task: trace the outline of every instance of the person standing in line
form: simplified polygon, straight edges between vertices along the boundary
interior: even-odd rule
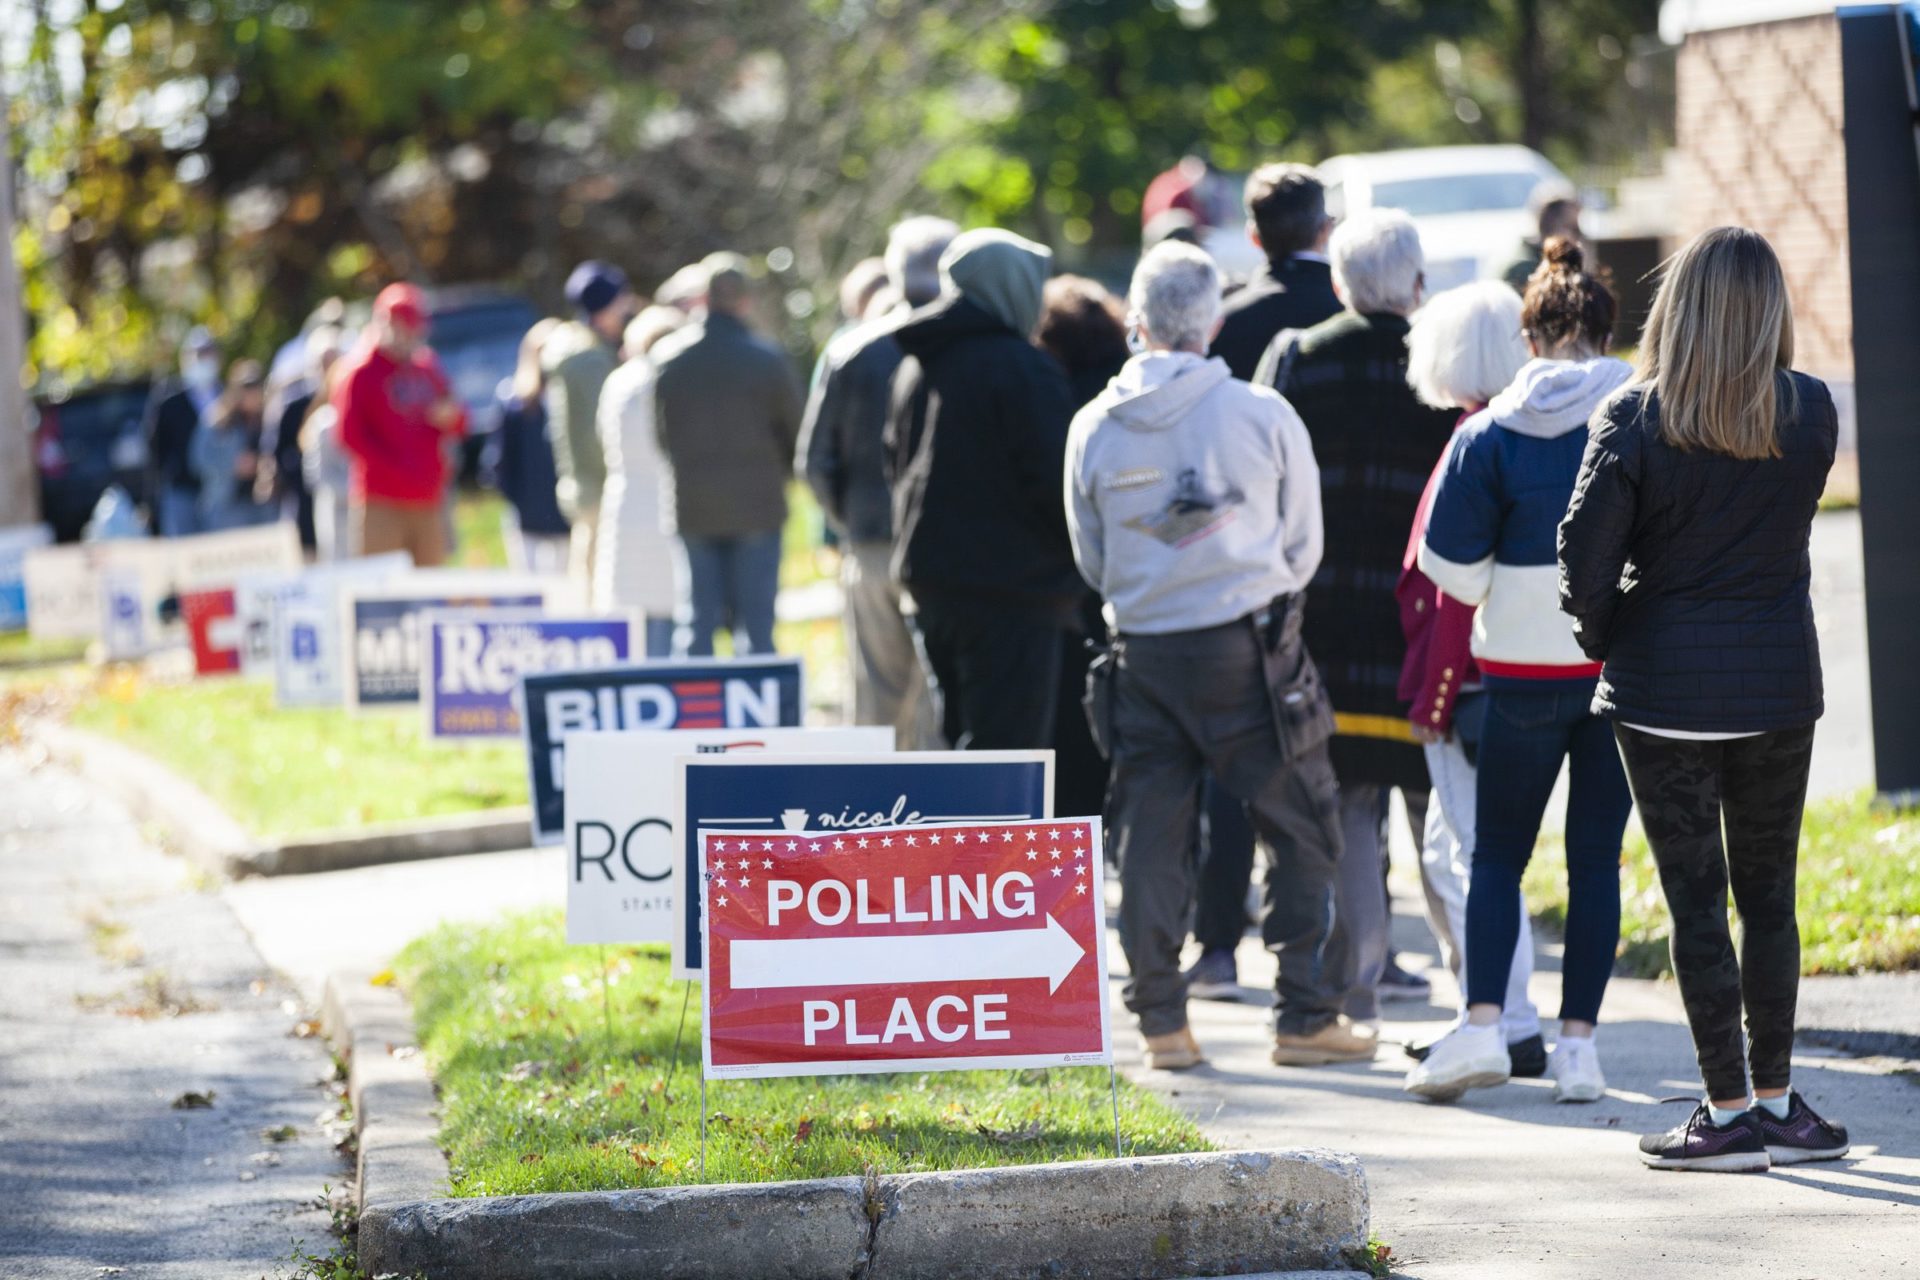
[[[893,312],[829,342],[804,415],[799,448],[801,471],[832,528],[842,540],[841,569],[856,724],[892,725],[899,749],[930,749],[940,744],[937,716],[903,611],[899,586],[891,576],[893,513],[883,445],[892,379],[904,356],[892,330],[914,310],[940,295],[939,260],[959,228],[945,218],[908,217],[890,229],[885,255],[886,285],[902,299]]]
[[[1513,260],[1503,269],[1502,277],[1517,295],[1524,293],[1534,271],[1542,261],[1546,242],[1556,236],[1566,237],[1585,245],[1580,223],[1581,205],[1562,184],[1548,183],[1537,190],[1530,202],[1536,209],[1537,236],[1523,240]]]
[[[1835,406],[1823,382],[1793,370],[1792,307],[1779,261],[1762,235],[1726,226],[1702,234],[1670,261],[1651,309],[1633,382],[1597,416],[1559,536],[1560,601],[1587,656],[1604,664],[1592,708],[1611,721],[1672,916],[1672,960],[1695,1043],[1706,1097],[1680,1126],[1640,1141],[1641,1160],[1654,1168],[1734,1171],[1839,1158],[1850,1150],[1847,1129],[1820,1117],[1790,1083],[1800,965],[1795,896],[1797,859],[1815,723],[1824,711],[1822,673],[1810,584],[1809,538],[1838,440]],[[1742,925],[1737,951],[1726,922],[1729,883]]]
[[[799,387],[786,352],[747,327],[753,300],[744,258],[722,252],[707,258],[706,307],[702,317],[660,340],[654,348],[654,427],[671,480],[663,492],[662,528],[676,535],[676,656],[710,656],[716,630],[729,629],[736,653],[771,654],[781,553],[780,535],[787,511],[785,486],[791,475],[801,407]]]
[[[1507,388],[1461,429],[1434,494],[1418,566],[1448,596],[1479,607],[1473,647],[1488,697],[1476,784],[1476,823],[1466,915],[1467,1019],[1436,1043],[1406,1079],[1406,1091],[1440,1102],[1507,1081],[1512,1065],[1501,1025],[1524,908],[1519,887],[1563,763],[1570,773],[1565,842],[1569,900],[1562,965],[1561,1029],[1549,1065],[1558,1102],[1595,1102],[1606,1093],[1594,1033],[1619,942],[1619,853],[1632,803],[1610,729],[1590,708],[1600,665],[1583,654],[1558,607],[1554,536],[1573,492],[1593,413],[1632,374],[1625,362],[1605,356],[1617,309],[1605,284],[1583,270],[1582,252],[1575,240],[1552,239],[1523,299],[1522,332],[1533,356]]]
[[[1338,314],[1342,308],[1333,287],[1327,248],[1334,224],[1326,209],[1324,185],[1312,168],[1299,164],[1271,164],[1255,170],[1246,180],[1244,198],[1249,238],[1268,256],[1265,269],[1226,300],[1220,333],[1213,341],[1212,353],[1226,360],[1235,378],[1252,380],[1264,351],[1283,330],[1306,330]]]
[[[1449,463],[1443,454],[1427,484],[1409,536],[1397,592],[1407,653],[1399,688],[1416,739],[1422,743],[1432,787],[1421,851],[1421,875],[1428,922],[1461,995],[1457,1022],[1466,1019],[1465,913],[1475,835],[1475,765],[1484,725],[1486,696],[1470,646],[1476,609],[1440,590],[1417,565],[1433,496]],[[1415,315],[1408,338],[1408,380],[1423,404],[1460,410],[1462,426],[1511,383],[1530,354],[1521,333],[1521,299],[1501,282],[1485,280],[1437,294]],[[1500,1021],[1514,1077],[1544,1076],[1548,1063],[1537,1012],[1527,991],[1533,968],[1533,938],[1524,910]],[[1423,1061],[1432,1047],[1409,1045],[1407,1055]]]
[[[1457,414],[1420,403],[1407,382],[1407,320],[1421,302],[1425,264],[1417,230],[1406,213],[1374,208],[1345,221],[1329,240],[1335,287],[1348,310],[1300,334],[1279,334],[1268,347],[1255,382],[1278,388],[1305,421],[1321,468],[1328,551],[1311,585],[1305,642],[1321,663],[1338,723],[1331,751],[1340,787],[1344,845],[1334,932],[1353,950],[1354,980],[1344,1011],[1358,1022],[1378,1021],[1381,983],[1390,953],[1390,914],[1383,874],[1391,790],[1401,790],[1417,845],[1424,828],[1428,783],[1425,761],[1397,691],[1406,651],[1395,594],[1405,539],[1427,479],[1448,442]]]
[[[279,500],[283,518],[294,518],[304,549],[310,559],[320,558],[315,495],[305,464],[302,429],[316,407],[326,401],[327,374],[342,353],[343,339],[338,326],[323,324],[306,331],[303,342],[304,368],[282,388],[282,401],[276,416],[269,401],[270,426],[262,439],[263,472],[255,494],[263,500]]]
[[[939,702],[944,735],[956,749],[1042,749],[1053,745],[1064,635],[1075,628],[1084,585],[1075,567],[1059,493],[1073,396],[1063,369],[1031,343],[1052,251],[1001,229],[975,229],[955,237],[940,261],[944,297],[915,312],[893,330],[905,356],[894,378],[886,435],[895,535],[892,571],[912,601],[919,651]]]
[[[1034,341],[1067,372],[1076,411],[1101,394],[1131,356],[1125,306],[1097,281],[1074,274],[1051,277],[1043,289],[1042,311]],[[1104,813],[1109,781],[1109,765],[1090,732],[1082,704],[1091,663],[1110,633],[1099,594],[1090,588],[1083,593],[1077,627],[1063,635],[1062,666],[1054,732],[1056,813]]]
[[[1322,554],[1319,476],[1306,430],[1283,398],[1233,379],[1224,361],[1204,355],[1220,314],[1220,279],[1211,258],[1195,247],[1169,241],[1142,257],[1129,291],[1131,319],[1144,350],[1073,420],[1064,493],[1076,563],[1112,613],[1116,633],[1109,670],[1090,681],[1089,708],[1113,762],[1110,814],[1122,888],[1119,933],[1130,971],[1123,998],[1139,1023],[1149,1067],[1182,1070],[1205,1060],[1187,1022],[1187,987],[1179,968],[1193,886],[1191,837],[1204,772],[1246,802],[1274,859],[1262,934],[1279,957],[1273,1058],[1276,1063],[1366,1061],[1375,1054],[1376,1037],[1338,1012],[1348,984],[1344,955],[1329,929],[1341,837],[1333,769],[1326,750],[1333,716],[1300,633],[1304,589]]]
[[[685,315],[673,307],[649,306],[629,323],[622,344],[623,363],[609,376],[600,396],[599,427],[606,472],[591,601],[597,611],[637,610],[644,618],[646,656],[671,657],[675,607],[673,543],[661,526],[662,468],[654,422],[655,368],[649,353],[660,340],[686,323]]]
[[[201,532],[200,483],[191,461],[193,441],[221,392],[221,354],[209,331],[197,325],[188,334],[181,348],[179,379],[163,381],[147,407],[143,429],[147,444],[153,523],[160,534],[169,538]]]
[[[242,358],[229,367],[225,389],[211,407],[205,421],[191,439],[190,464],[198,480],[200,528],[210,533],[257,525],[269,510],[255,501],[255,484],[260,466],[260,444],[264,413],[264,371],[258,361]]]
[[[567,573],[584,592],[591,584],[605,468],[597,425],[598,403],[604,382],[620,362],[618,350],[624,330],[638,306],[623,271],[609,263],[591,260],[580,263],[566,281],[565,294],[577,317],[559,325],[543,343],[544,396],[550,445],[558,478],[557,498],[572,530]]]
[[[465,435],[467,419],[426,339],[428,320],[424,297],[414,285],[399,282],[385,287],[375,299],[372,320],[357,350],[343,360],[333,394],[339,444],[350,460],[351,547],[357,556],[407,550],[417,567],[436,567],[446,560],[449,542],[443,507],[449,476],[443,441]]]
[[[317,560],[338,561],[352,556],[351,463],[340,442],[337,410],[331,401],[347,365],[338,349],[341,337],[336,330],[332,340],[337,350],[318,383],[319,389],[299,430],[303,471],[308,491],[313,495]]]
[[[568,568],[571,528],[558,500],[559,478],[550,436],[544,395],[548,378],[543,361],[544,347],[562,322],[550,317],[534,323],[522,338],[513,374],[496,388],[496,400],[500,411],[499,426],[490,447],[486,465],[495,486],[512,509],[505,522],[507,562],[513,570],[564,578]]]

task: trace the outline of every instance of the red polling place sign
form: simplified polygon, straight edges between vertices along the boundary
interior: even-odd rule
[[[705,1072],[715,1078],[1110,1063],[1100,828],[1097,818],[894,827],[825,833],[703,832],[702,845],[706,971],[703,1043]]]

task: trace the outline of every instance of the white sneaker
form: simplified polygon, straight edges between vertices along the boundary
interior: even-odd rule
[[[1407,1092],[1435,1101],[1453,1101],[1471,1089],[1491,1087],[1507,1083],[1511,1072],[1511,1060],[1498,1027],[1459,1026],[1452,1030],[1432,1045],[1428,1055],[1409,1072],[1404,1087]]]
[[[1606,1093],[1606,1082],[1600,1066],[1596,1047],[1591,1039],[1579,1040],[1562,1040],[1557,1043],[1550,1060],[1549,1071],[1554,1081],[1556,1101],[1566,1103],[1590,1103],[1600,1100]]]

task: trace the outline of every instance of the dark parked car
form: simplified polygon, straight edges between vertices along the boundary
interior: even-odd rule
[[[97,501],[110,484],[119,483],[139,505],[147,505],[147,448],[141,424],[151,389],[147,379],[100,385],[54,397],[36,398],[33,407],[36,417],[33,437],[43,517],[61,541],[77,540]]]

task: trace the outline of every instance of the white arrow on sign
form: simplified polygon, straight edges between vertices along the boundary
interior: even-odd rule
[[[1049,914],[1041,928],[973,933],[764,940],[737,939],[731,942],[730,986],[741,990],[824,986],[869,985],[1045,978],[1052,994],[1085,955],[1085,949]]]

